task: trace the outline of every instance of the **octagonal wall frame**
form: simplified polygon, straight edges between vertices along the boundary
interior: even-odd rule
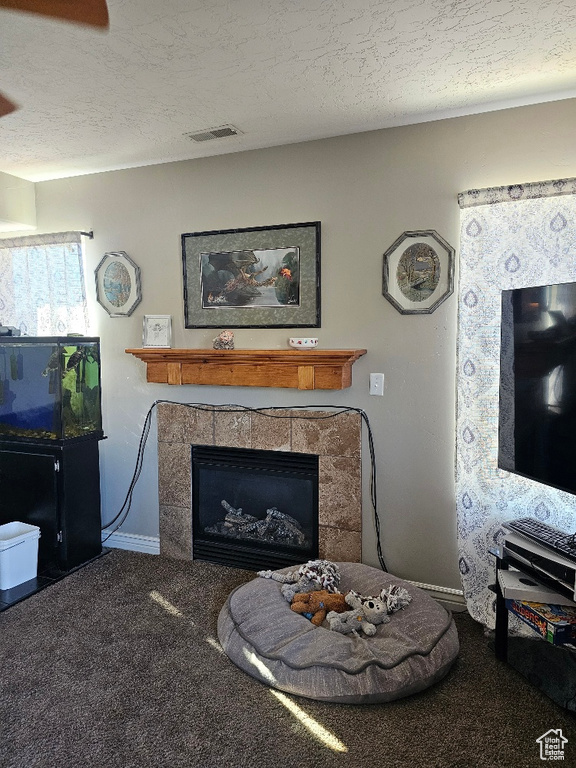
[[[125,317],[130,316],[136,307],[142,301],[140,269],[134,261],[123,251],[106,253],[95,270],[96,294],[97,301],[108,313],[112,317]]]
[[[454,273],[454,249],[435,230],[406,231],[384,252],[383,265],[382,294],[401,314],[430,314],[449,296],[453,293]]]

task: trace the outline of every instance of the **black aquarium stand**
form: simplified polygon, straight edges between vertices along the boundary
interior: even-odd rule
[[[102,555],[101,534],[99,452],[99,439],[89,439],[43,442],[0,440],[0,524],[16,521],[38,526],[40,530],[37,578],[6,590],[0,590],[0,612],[66,575]]]

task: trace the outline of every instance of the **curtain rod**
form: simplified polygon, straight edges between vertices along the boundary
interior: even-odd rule
[[[87,232],[83,231],[80,231],[80,234],[83,236],[87,237],[88,239],[92,239],[94,238],[94,234],[93,230],[91,230]]]
[[[469,190],[458,194],[458,201],[460,208],[466,208],[476,206],[508,202],[515,202],[522,200],[535,199],[565,195],[572,195],[576,193],[576,178],[565,178],[563,179],[533,182],[496,187]]]

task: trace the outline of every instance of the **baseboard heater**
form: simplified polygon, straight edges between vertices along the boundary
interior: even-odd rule
[[[457,589],[428,584],[410,580],[405,580],[416,587],[428,592],[437,593],[447,599],[446,596],[451,596],[454,602],[460,602],[465,603],[463,591]]]

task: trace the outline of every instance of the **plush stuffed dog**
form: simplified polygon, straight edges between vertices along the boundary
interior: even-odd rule
[[[358,635],[359,629],[369,636],[373,636],[376,632],[377,625],[386,623],[390,620],[388,614],[396,611],[409,604],[412,598],[405,589],[396,585],[391,585],[387,588],[383,588],[378,596],[362,596],[352,590],[345,597],[346,603],[354,609],[343,613],[329,612],[327,618],[331,629],[341,633],[353,633]]]
[[[287,602],[291,602],[295,594],[299,593],[322,590],[326,590],[333,593],[337,592],[340,579],[340,573],[337,564],[326,560],[312,560],[299,567],[297,571],[292,571],[287,574],[283,574],[272,570],[258,571],[258,576],[282,583],[281,592]]]
[[[338,593],[331,593],[326,590],[319,590],[310,592],[294,594],[291,604],[291,610],[304,615],[311,620],[314,625],[320,626],[329,612],[342,613],[349,610],[349,606],[345,599],[345,595]]]

